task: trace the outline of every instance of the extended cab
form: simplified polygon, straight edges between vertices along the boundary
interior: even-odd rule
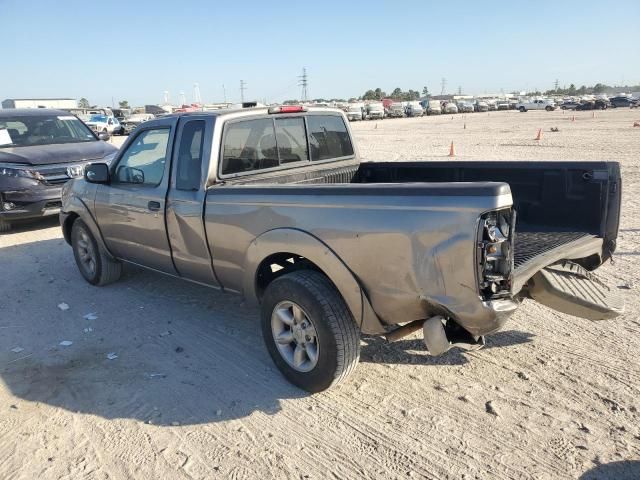
[[[454,345],[480,347],[485,335],[499,330],[526,297],[534,299],[557,310],[590,319],[614,318],[624,306],[592,272],[613,254],[617,237],[621,186],[619,164],[612,162],[417,162],[361,163],[344,113],[334,109],[284,106],[175,115],[146,122],[135,130],[110,165],[96,163],[86,168],[85,177],[65,184],[60,218],[65,239],[71,244],[80,273],[93,285],[104,285],[119,279],[123,261],[243,296],[261,304],[261,328],[268,351],[284,375],[295,384],[310,391],[322,391],[346,378],[359,360],[360,333],[385,335],[390,341],[422,328],[427,349],[436,356]]]

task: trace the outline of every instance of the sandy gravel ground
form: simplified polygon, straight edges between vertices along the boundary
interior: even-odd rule
[[[122,282],[103,288],[91,287],[81,278],[54,219],[25,225],[0,240],[0,479],[69,478],[110,479],[241,478],[315,479],[376,478],[493,479],[640,478],[640,215],[640,128],[632,128],[640,112],[622,110],[603,112],[577,112],[575,121],[561,112],[506,112],[364,122],[352,125],[363,155],[370,160],[445,159],[453,140],[460,159],[611,159],[623,162],[624,206],[617,259],[600,270],[612,285],[626,287],[627,313],[616,321],[595,323],[559,314],[529,301],[514,316],[503,331],[487,339],[487,349],[470,353],[454,350],[436,359],[425,354],[418,336],[390,345],[377,338],[362,338],[362,361],[350,382],[330,392],[311,396],[287,384],[272,365],[259,335],[257,311],[244,306],[239,298],[135,269],[128,269]],[[544,128],[541,142],[533,141],[537,128]]]

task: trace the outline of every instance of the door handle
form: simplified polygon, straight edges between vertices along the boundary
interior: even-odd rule
[[[160,202],[154,201],[149,201],[148,204],[148,209],[152,211],[156,211],[160,210],[161,206]]]

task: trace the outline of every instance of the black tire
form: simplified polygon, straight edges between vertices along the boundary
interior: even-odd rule
[[[90,230],[82,220],[78,219],[73,223],[71,235],[71,242],[75,260],[81,274],[87,282],[93,285],[103,286],[116,281],[120,278],[122,271],[122,266],[121,262],[112,260],[107,256],[105,251],[98,245]],[[89,265],[90,263],[83,259],[85,253],[91,251],[93,264],[93,269]]]
[[[4,233],[9,232],[11,228],[11,224],[5,220],[0,218],[0,233]]]
[[[523,113],[527,111],[525,107],[521,106],[523,107],[519,107],[519,111]]]
[[[342,382],[353,372],[359,360],[360,348],[359,330],[350,311],[339,292],[326,276],[318,272],[310,270],[302,270],[281,276],[268,285],[262,300],[262,333],[268,351],[272,359],[283,375],[293,384],[312,393],[321,392]],[[316,332],[317,342],[317,362],[314,368],[304,373],[295,369],[284,359],[277,346],[272,329],[272,315],[276,307],[283,302],[293,302],[301,307],[308,316]]]
[[[552,111],[553,109],[553,107],[549,106],[548,106],[544,108],[548,111]]]

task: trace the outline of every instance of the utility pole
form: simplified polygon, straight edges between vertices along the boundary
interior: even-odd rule
[[[460,85],[458,88],[458,95],[461,96],[462,94],[462,88]]]
[[[306,102],[308,99],[308,78],[307,74],[306,67],[303,67],[302,71],[302,75],[298,77],[300,79],[298,85],[302,87],[302,91],[301,100],[302,102]]]
[[[441,81],[441,95],[444,95],[446,90],[446,85],[447,83],[446,78],[443,77]]]
[[[246,86],[246,82],[243,82],[245,81],[241,79],[240,82],[240,89],[241,99],[241,103],[244,103],[244,93],[247,88]]]
[[[559,88],[559,79],[556,79],[554,83],[555,91],[557,92]]]
[[[180,103],[180,107],[183,107],[181,106],[186,105],[186,98],[185,93],[184,91],[180,91],[179,94]]]

